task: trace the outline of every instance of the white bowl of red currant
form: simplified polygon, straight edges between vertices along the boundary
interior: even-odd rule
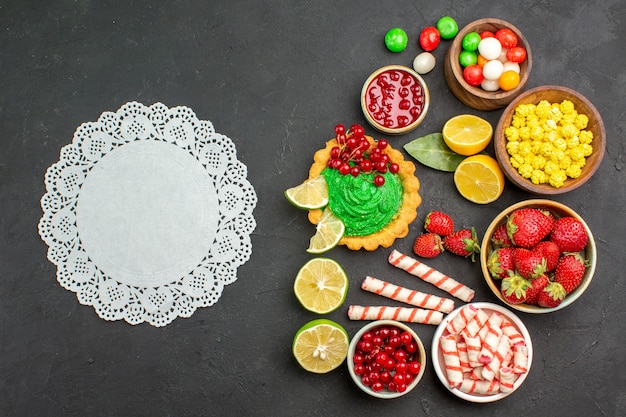
[[[359,330],[352,339],[349,347],[347,360],[349,372],[356,385],[367,394],[382,399],[393,399],[407,394],[417,386],[424,373],[426,365],[426,353],[422,342],[418,335],[406,324],[392,320],[377,320],[369,323]]]

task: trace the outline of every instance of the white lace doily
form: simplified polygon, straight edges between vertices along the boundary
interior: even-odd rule
[[[93,306],[99,316],[106,320],[124,320],[133,325],[146,321],[155,326],[165,326],[178,316],[190,317],[198,307],[207,307],[218,301],[224,286],[237,280],[237,268],[248,260],[252,251],[250,235],[257,225],[252,214],[258,200],[253,187],[247,180],[247,167],[236,159],[236,148],[228,137],[215,132],[211,122],[199,120],[191,109],[181,106],[170,109],[159,102],[149,107],[132,101],[115,112],[104,112],[96,122],[83,123],[75,132],[72,143],[62,148],[59,161],[47,169],[45,177],[46,193],[41,200],[43,215],[39,223],[39,234],[48,247],[48,259],[57,266],[57,280],[65,289],[75,292],[80,303]]]

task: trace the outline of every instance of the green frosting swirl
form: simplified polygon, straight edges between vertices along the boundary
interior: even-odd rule
[[[322,172],[328,185],[329,199],[328,205],[335,216],[342,220],[345,226],[345,236],[366,236],[378,232],[389,224],[396,215],[402,204],[403,187],[400,179],[396,174],[384,173],[385,183],[382,187],[374,185],[374,173],[362,173],[356,177],[349,175],[342,175],[338,170],[326,168]]]

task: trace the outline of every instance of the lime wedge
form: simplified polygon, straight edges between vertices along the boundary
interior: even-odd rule
[[[295,187],[290,188],[285,191],[285,195],[289,202],[298,208],[310,210],[325,207],[328,203],[328,189],[327,184],[323,175],[318,176],[307,180]]]
[[[321,254],[331,249],[337,245],[343,236],[345,230],[345,226],[341,220],[333,215],[331,211],[326,207],[323,212],[320,220],[316,227],[316,231],[315,235],[311,237],[309,247],[306,251],[313,254]]]
[[[295,279],[294,286],[294,293],[304,308],[314,313],[323,314],[329,313],[340,307],[343,303],[347,294],[348,288],[348,278],[344,270],[336,261],[326,258],[314,258],[307,262],[299,271]]]
[[[306,370],[310,372],[321,374],[329,372],[341,365],[347,357],[349,342],[349,338],[345,329],[337,323],[326,319],[317,319],[307,323],[297,331],[292,344],[292,353],[299,364]]]

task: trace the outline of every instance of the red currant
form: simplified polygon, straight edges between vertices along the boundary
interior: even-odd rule
[[[356,166],[352,166],[350,170],[350,175],[354,177],[357,177],[360,173],[361,172],[359,167],[355,165]]]
[[[394,174],[398,173],[400,169],[400,166],[396,163],[391,163],[389,166],[389,171]]]
[[[411,374],[416,375],[420,372],[421,366],[420,362],[416,361],[413,361],[409,363],[409,367],[408,369]]]
[[[342,175],[347,175],[351,170],[351,166],[346,162],[345,162],[340,166],[339,171]]]
[[[374,184],[377,186],[383,186],[385,182],[385,178],[381,175],[376,175],[374,178]]]
[[[403,344],[407,345],[412,342],[413,339],[410,333],[406,332],[402,332],[400,335],[400,339]]]
[[[399,362],[405,361],[406,360],[408,355],[407,355],[406,351],[402,350],[396,350],[394,353],[394,359]]]
[[[362,375],[365,373],[366,369],[365,365],[361,364],[363,363],[359,363],[354,365],[354,371],[356,375]]]
[[[405,349],[409,354],[411,353],[415,353],[418,349],[417,344],[414,340],[407,345],[405,345]]]
[[[371,160],[364,159],[360,164],[361,170],[364,172],[368,172],[372,170],[372,164]]]
[[[406,382],[405,375],[401,373],[396,373],[393,378],[394,383],[398,386],[406,384]]]
[[[373,383],[372,382],[371,389],[375,392],[379,392],[383,390],[384,389],[384,385],[382,382],[378,381]]]
[[[337,124],[334,129],[336,135],[340,135],[345,133],[345,126],[342,124]]]
[[[397,362],[395,368],[396,373],[399,373],[404,374],[407,372],[408,368],[408,364],[405,362]]]

